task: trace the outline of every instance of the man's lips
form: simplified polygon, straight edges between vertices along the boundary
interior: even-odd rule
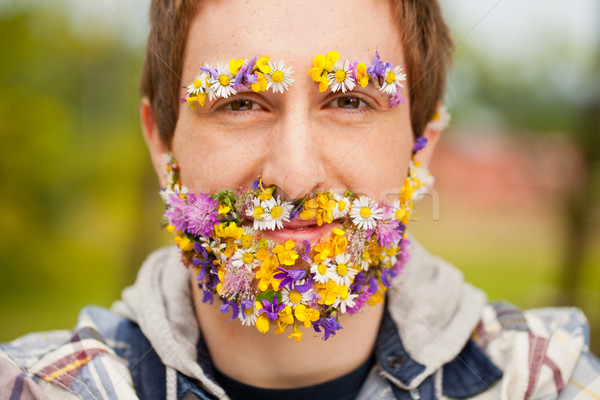
[[[290,239],[298,243],[305,241],[305,240],[312,244],[319,242],[322,239],[329,236],[333,228],[339,226],[336,220],[331,223],[324,223],[319,227],[315,220],[307,220],[295,219],[288,222],[284,222],[282,229],[268,230],[264,230],[260,231],[261,235],[277,242],[283,243]]]

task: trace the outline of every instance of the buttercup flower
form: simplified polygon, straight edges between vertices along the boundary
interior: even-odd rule
[[[271,69],[271,73],[264,75],[268,83],[267,90],[271,88],[274,94],[278,92],[283,93],[294,81],[292,74],[293,70],[292,67],[286,67],[283,61],[279,61],[279,63],[275,63],[269,62],[268,65]]]
[[[339,60],[340,54],[334,51],[329,51],[326,57],[320,54],[315,57],[313,61],[313,68],[309,69],[309,74],[315,82],[319,82],[319,91],[324,92],[328,87],[328,73],[332,72],[334,64]]]
[[[352,218],[354,223],[360,228],[367,229],[371,229],[375,227],[377,220],[381,219],[382,211],[373,203],[365,196],[361,196],[361,197],[354,200],[352,204],[352,209],[350,213],[350,217]]]

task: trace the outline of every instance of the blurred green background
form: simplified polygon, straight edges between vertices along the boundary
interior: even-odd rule
[[[454,120],[431,167],[437,177],[435,196],[423,199],[411,231],[431,250],[462,268],[467,280],[485,290],[491,299],[506,299],[523,308],[566,304],[582,307],[592,324],[592,348],[600,354],[600,175],[599,171],[600,131],[600,34],[596,23],[600,8],[594,1],[548,5],[537,0],[526,6],[512,2],[448,0],[442,2],[457,43],[447,102]],[[90,304],[109,306],[134,279],[139,265],[151,250],[170,241],[159,225],[162,206],[157,194],[158,186],[142,139],[137,114],[137,88],[147,30],[148,0],[79,2],[63,0],[58,2],[6,1],[0,4],[0,116],[2,191],[0,198],[0,343],[31,331],[71,328],[81,307]]]

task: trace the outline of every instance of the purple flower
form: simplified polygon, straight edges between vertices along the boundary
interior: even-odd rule
[[[300,256],[303,260],[309,263],[311,263],[311,260],[309,256],[310,251],[311,247],[310,242],[307,240],[303,240],[304,248],[301,255]]]
[[[400,85],[397,85],[396,90],[396,92],[391,95],[390,96],[389,104],[390,108],[392,108],[400,104],[400,103],[404,104],[407,102],[401,94],[401,90]]]
[[[251,300],[243,299],[241,302],[241,308],[242,312],[244,312],[252,308],[254,304],[255,303]]]
[[[257,59],[258,58],[254,57],[244,64],[242,66],[238,72],[235,77],[233,89],[237,89],[239,85],[244,85],[248,87],[250,83],[255,83],[257,80],[257,75],[252,73]]]
[[[352,314],[356,314],[365,304],[369,297],[371,296],[368,291],[365,291],[357,297],[354,301],[355,305],[347,310],[348,313],[352,315]]]
[[[427,143],[427,138],[420,136],[422,137],[418,137],[415,142],[413,148],[413,152],[419,151],[425,147]]]
[[[272,303],[267,300],[266,299],[262,300],[263,308],[259,310],[259,313],[266,313],[269,320],[275,321],[278,317],[278,313],[285,307],[285,303],[279,304],[276,296],[274,296]]]
[[[194,257],[192,261],[194,266],[196,267],[200,266],[200,271],[198,277],[195,279],[199,282],[203,281],[205,277],[206,271],[206,266],[211,265],[213,261],[209,260],[201,260],[196,257]]]
[[[382,84],[384,77],[385,79],[385,74],[386,68],[391,68],[394,66],[390,62],[384,63],[380,60],[380,57],[377,50],[373,60],[373,64],[367,67],[366,71],[370,76],[372,81],[376,82],[380,85]]]
[[[301,293],[306,293],[312,286],[314,282],[313,281],[312,277],[311,277],[303,284],[294,284],[293,286],[294,290],[296,290]]]
[[[254,190],[258,190],[260,187],[260,179],[256,179],[253,183],[252,185],[252,189]]]
[[[231,307],[232,312],[232,316],[231,320],[233,320],[237,318],[239,312],[239,308],[235,302],[236,301],[232,301],[226,302],[228,301],[223,300],[223,303],[220,308],[220,311],[225,314],[228,312],[230,307]]]
[[[176,194],[172,194],[169,198],[169,207],[165,210],[164,215],[166,217],[170,224],[174,226],[175,230],[180,231],[185,231],[187,227],[186,211],[187,205],[185,201],[180,196]]]
[[[401,224],[400,221],[394,219],[387,221],[378,221],[377,226],[376,233],[379,244],[383,247],[389,248],[392,244],[401,239],[404,231],[404,225]]]
[[[205,290],[203,291],[203,295],[202,302],[204,303],[213,304],[213,295],[211,290]]]
[[[304,203],[304,199],[301,199],[294,207],[290,213],[290,220],[292,220],[296,218],[302,210],[303,208]]]
[[[370,295],[372,295],[376,293],[379,288],[379,285],[377,281],[374,277],[371,277],[369,280],[369,289],[368,291]]]
[[[286,270],[280,267],[277,268],[282,272],[278,273],[273,276],[276,279],[281,279],[280,287],[288,287],[288,289],[292,290],[292,284],[297,281],[303,278],[306,274],[306,270],[300,269]]]
[[[210,68],[202,66],[200,66],[200,69],[205,72],[209,74],[214,79],[218,79],[218,72],[216,68]]]
[[[396,277],[398,273],[396,270],[385,268],[382,272],[381,277],[381,281],[383,285],[387,287],[391,286],[391,279],[395,278]]]
[[[186,209],[187,231],[194,235],[198,235],[209,236],[211,231],[216,223],[218,222],[218,214],[216,209],[218,202],[204,193],[197,195],[190,193],[188,197],[189,204]]]
[[[322,328],[324,332],[324,340],[327,340],[330,336],[335,335],[337,330],[343,329],[337,320],[333,317],[326,318],[322,318],[312,323],[313,328],[316,332],[320,333]]]

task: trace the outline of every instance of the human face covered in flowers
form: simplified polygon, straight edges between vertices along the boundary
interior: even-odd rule
[[[293,258],[301,255],[300,243],[316,244],[327,238],[335,239],[342,217],[353,218],[360,229],[368,230],[384,211],[374,206],[380,202],[391,204],[398,198],[409,168],[413,144],[408,105],[390,109],[390,95],[370,85],[358,84],[338,91],[320,90],[308,71],[313,68],[316,54],[326,54],[332,47],[346,58],[368,64],[377,51],[400,68],[403,64],[402,48],[391,7],[384,3],[308,2],[281,5],[275,11],[266,0],[247,3],[205,2],[192,24],[188,35],[181,82],[194,82],[198,74],[198,66],[204,61],[225,66],[230,59],[247,59],[268,54],[273,61],[282,60],[295,71],[294,83],[284,91],[266,91],[242,90],[206,100],[201,108],[180,107],[177,125],[170,150],[177,163],[179,181],[193,194],[218,193],[225,189],[251,188],[260,176],[259,188],[277,187],[273,197],[262,199],[258,195],[251,213],[243,212],[241,226],[257,228],[263,237],[276,244],[273,248],[278,265],[263,273],[258,269],[256,279],[278,280],[276,290],[282,285],[282,297],[259,298],[255,303],[237,302],[240,313],[277,322],[295,321],[288,308],[307,297],[308,290],[294,292],[296,281],[299,286],[306,284],[306,276],[298,276],[283,267],[294,265]],[[323,250],[322,260],[316,260],[313,253],[310,268],[325,286],[317,299],[345,310],[354,300],[348,293],[338,293],[342,287],[349,288],[362,268],[358,260],[351,260],[342,252],[332,253],[330,258]],[[204,248],[216,248],[231,257],[232,265],[252,264],[255,271],[258,265],[274,264],[257,249],[249,256],[238,248],[228,248],[225,240],[218,243],[208,243]],[[277,214],[285,217],[263,230],[261,219],[265,208],[281,210]],[[347,189],[351,189],[356,206],[349,214],[336,209]],[[303,218],[288,218],[300,198],[315,206],[302,208]],[[295,318],[300,321],[313,320],[314,315],[303,304]],[[197,196],[190,202],[198,209],[206,208],[210,200]],[[214,280],[217,292],[223,292],[224,269]],[[219,227],[222,237],[227,237],[231,225]],[[353,24],[358,15],[368,20],[369,24]],[[150,143],[156,160],[160,146]],[[236,32],[244,32],[243,39],[231,34],[234,26]],[[181,248],[194,246],[190,243],[179,243]],[[322,327],[334,323],[324,318]],[[206,227],[196,226],[198,232]]]

